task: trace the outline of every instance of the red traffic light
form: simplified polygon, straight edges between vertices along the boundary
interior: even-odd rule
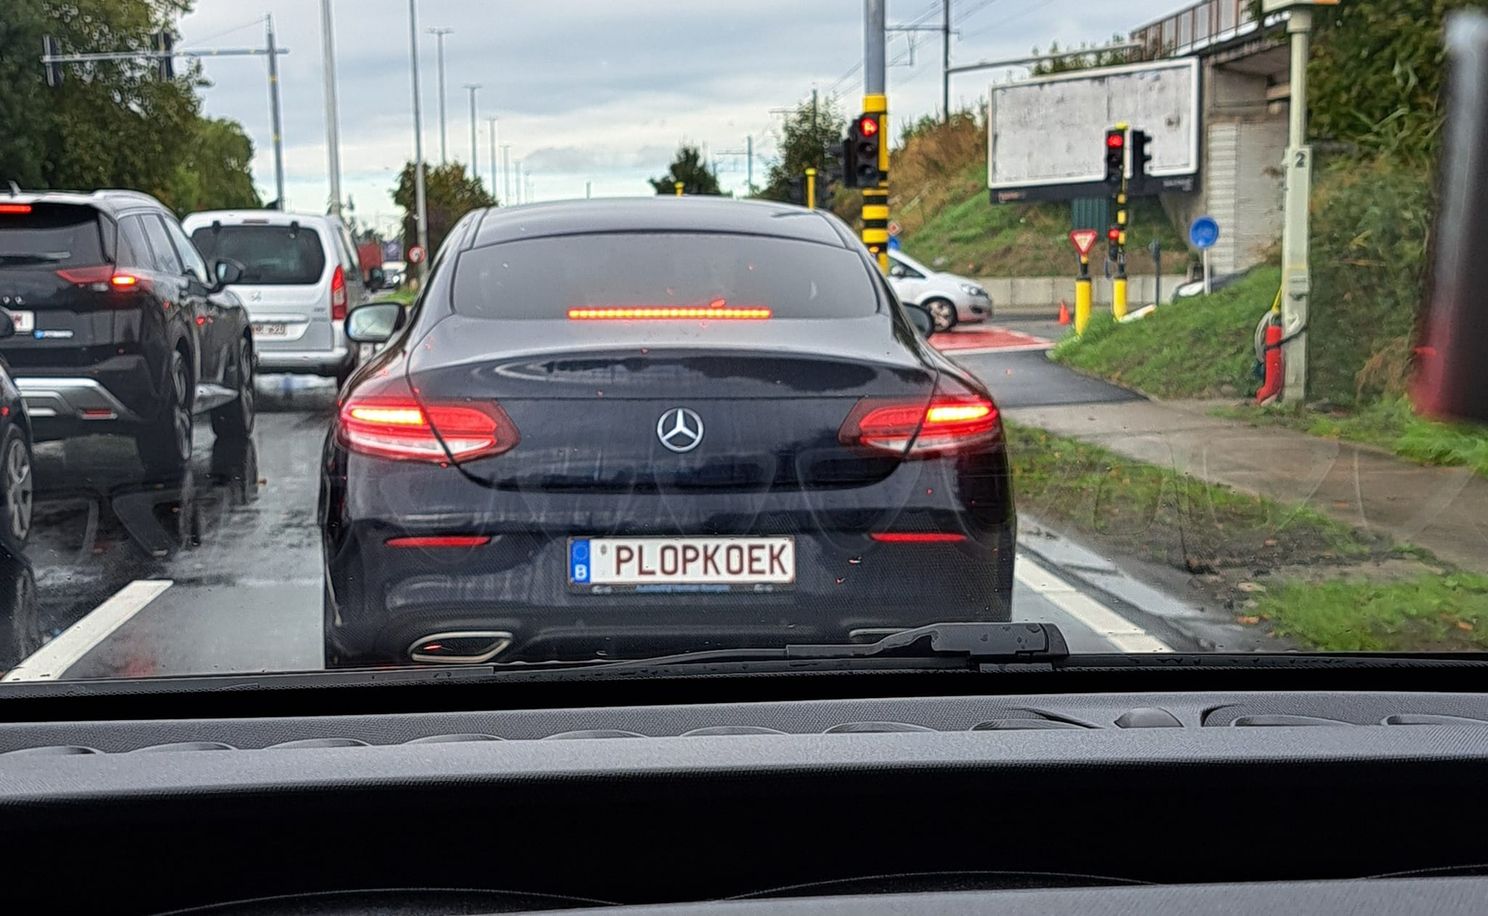
[[[1108,241],[1114,244],[1120,241],[1121,230],[1116,227],[1111,227],[1107,232]]]
[[[1110,148],[1114,149],[1123,147],[1125,144],[1125,137],[1124,133],[1112,131],[1107,133],[1106,140],[1106,145]]]
[[[879,122],[877,117],[869,114],[861,115],[858,121],[858,132],[861,137],[869,137],[876,136],[879,130]]]

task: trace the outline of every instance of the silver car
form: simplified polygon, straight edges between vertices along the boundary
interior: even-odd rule
[[[960,323],[982,322],[990,318],[993,312],[991,299],[987,291],[973,281],[954,274],[937,271],[896,250],[889,252],[889,283],[902,302],[919,305],[929,311],[935,322],[936,330],[944,331]]]
[[[353,241],[339,218],[326,215],[298,214],[264,210],[198,212],[187,216],[182,225],[209,261],[226,257],[243,265],[243,279],[231,287],[245,304],[251,320],[260,369],[265,372],[302,373],[336,378],[339,387],[359,364],[358,349],[347,341],[342,323],[348,310],[370,299]]]

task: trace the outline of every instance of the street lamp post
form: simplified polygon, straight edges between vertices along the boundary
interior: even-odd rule
[[[488,147],[490,159],[490,192],[493,198],[497,193],[497,117],[492,116],[487,118],[489,130],[489,140]]]
[[[470,114],[470,173],[472,177],[478,177],[478,162],[477,129],[478,121],[477,112],[476,94],[482,84],[466,84],[462,87],[469,92]]]
[[[339,150],[339,122],[336,80],[335,53],[331,0],[321,0],[323,51],[323,74],[326,116],[326,126],[330,191],[330,213],[340,217],[342,210],[341,172]]]
[[[436,27],[428,29],[429,33],[435,35],[437,40],[437,75],[440,133],[440,155],[441,163],[447,162],[446,96],[444,38],[455,30],[451,28]]]
[[[415,214],[418,243],[425,253],[425,257],[416,267],[419,273],[420,287],[427,276],[428,242],[427,209],[422,138],[418,44],[417,0],[409,0],[411,65],[415,148]]]

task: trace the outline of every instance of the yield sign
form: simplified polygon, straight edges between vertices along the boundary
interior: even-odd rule
[[[1099,234],[1096,229],[1076,229],[1069,232],[1069,238],[1080,256],[1086,256],[1092,251]]]

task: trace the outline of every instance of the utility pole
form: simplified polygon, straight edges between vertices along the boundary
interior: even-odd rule
[[[444,41],[445,36],[453,32],[452,28],[435,27],[428,30],[429,33],[435,35],[437,40],[437,66],[440,132],[440,155],[441,163],[447,163],[446,94]]]
[[[501,154],[502,164],[501,168],[502,178],[502,201],[503,205],[511,205],[510,160],[510,144],[503,144],[501,147]]]
[[[943,58],[942,73],[942,95],[943,123],[948,124],[950,119],[949,98],[950,64],[951,30],[951,0],[943,0],[942,43]]]
[[[592,181],[586,180],[585,185],[585,198],[589,200],[592,196]]]
[[[747,135],[746,138],[746,193],[752,195],[754,191],[752,176],[753,174],[753,152],[752,135]]]
[[[818,90],[813,87],[812,94],[812,117],[811,124],[813,143],[817,135],[818,123]]]
[[[523,203],[522,196],[523,185],[522,178],[522,161],[519,159],[513,163],[514,169],[514,181],[516,197],[516,203],[519,204]]]
[[[1282,253],[1282,297],[1281,306],[1283,381],[1281,400],[1287,404],[1301,404],[1306,402],[1308,374],[1307,330],[1310,304],[1309,209],[1313,149],[1307,144],[1307,73],[1313,12],[1312,7],[1320,0],[1264,0],[1263,13],[1288,12],[1287,30],[1290,37],[1290,86],[1288,144],[1283,170],[1285,183]]]
[[[469,92],[470,112],[470,140],[471,146],[470,173],[473,178],[478,175],[477,116],[476,94],[482,84],[464,84],[463,88]]]
[[[887,135],[888,111],[886,92],[886,59],[885,0],[864,0],[864,86],[863,113],[877,118],[877,134],[880,139],[878,157],[879,182],[877,187],[864,188],[862,209],[863,241],[876,258],[882,271],[888,273],[887,253],[889,212],[888,143],[882,139]]]
[[[488,147],[490,154],[490,193],[495,198],[497,191],[497,125],[498,117],[487,117],[489,132],[489,140]]]
[[[330,192],[330,214],[340,217],[342,211],[342,195],[339,147],[339,122],[336,77],[334,36],[331,4],[331,0],[321,0],[323,52],[323,76],[325,100]]]
[[[418,44],[417,0],[409,0],[411,66],[415,148],[415,198],[417,237],[419,246],[424,252],[424,258],[417,266],[421,288],[426,279],[430,257],[428,240],[427,210],[424,155],[423,156]]]
[[[272,134],[272,141],[275,175],[276,197],[276,208],[282,211],[285,209],[282,131],[282,120],[277,63],[278,51],[276,45],[272,16],[268,14],[265,18],[269,86],[270,90]]]

